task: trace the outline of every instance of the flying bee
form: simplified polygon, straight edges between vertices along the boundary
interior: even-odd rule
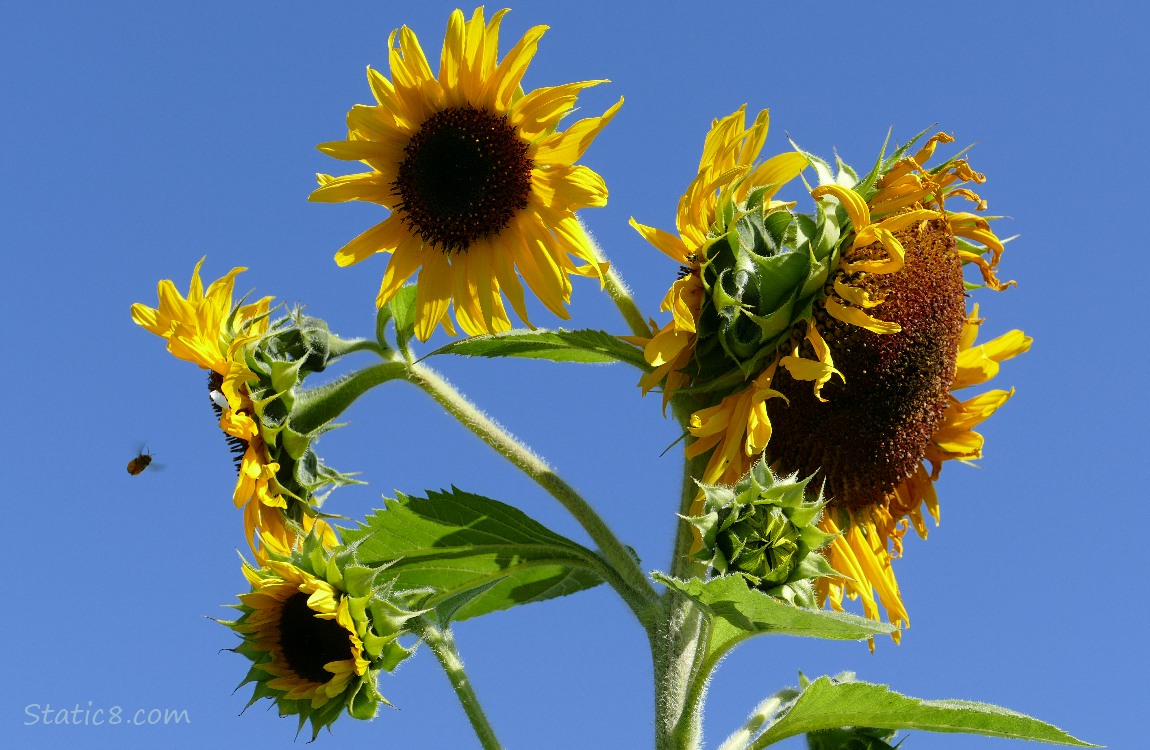
[[[134,476],[140,474],[152,464],[153,458],[152,454],[148,453],[145,448],[141,448],[136,456],[129,461],[127,465],[127,470],[130,475]]]

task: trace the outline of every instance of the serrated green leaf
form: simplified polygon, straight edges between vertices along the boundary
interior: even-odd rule
[[[354,548],[354,563],[371,566],[390,563],[399,589],[430,589],[434,592],[419,605],[437,609],[440,618],[462,620],[518,605],[573,593],[598,585],[603,580],[594,570],[597,558],[590,550],[546,528],[512,506],[453,488],[450,492],[429,492],[426,499],[399,496],[354,529],[341,532],[346,544]]]
[[[841,640],[859,640],[896,631],[893,626],[845,613],[798,607],[753,589],[740,576],[722,576],[703,581],[696,579],[685,581],[654,572],[653,578],[687,596],[713,617],[712,631],[707,650],[708,658],[725,652],[747,638],[763,634],[781,634]]]
[[[809,684],[799,696],[751,746],[753,750],[766,747],[786,737],[840,727],[867,727],[879,729],[905,729],[952,733],[966,733],[1084,747],[1099,747],[1077,739],[1050,724],[1011,710],[989,704],[958,700],[924,700],[905,696],[890,690],[887,686],[853,681],[836,681],[824,676]]]
[[[510,357],[542,359],[558,362],[600,363],[625,362],[646,371],[651,368],[644,360],[642,350],[604,331],[589,329],[570,331],[560,329],[556,331],[515,329],[507,332],[474,336],[453,342],[427,355],[450,354],[487,357]]]

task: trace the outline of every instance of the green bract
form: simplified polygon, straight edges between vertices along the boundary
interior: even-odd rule
[[[304,379],[311,374],[321,372],[350,345],[329,332],[326,322],[304,315],[297,310],[272,325],[259,341],[246,349],[246,365],[258,378],[247,385],[254,403],[261,436],[266,443],[270,460],[279,466],[276,479],[284,493],[303,502],[307,512],[319,507],[333,487],[357,482],[349,476],[322,464],[311,445],[319,435],[337,426],[329,418],[315,425],[302,425],[296,417],[302,397],[309,393],[302,389]]]
[[[816,603],[813,579],[839,575],[817,551],[835,536],[819,530],[816,525],[827,502],[821,499],[807,501],[806,496],[809,480],[777,479],[764,463],[758,462],[735,487],[702,485],[705,501],[703,515],[687,518],[699,531],[703,547],[695,556],[709,564],[717,575],[739,575],[751,586],[767,594],[801,606],[814,607]]]

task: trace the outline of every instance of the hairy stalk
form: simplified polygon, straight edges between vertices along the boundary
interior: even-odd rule
[[[606,290],[634,335],[646,338],[652,337],[653,333],[643,315],[636,304],[622,278],[616,271],[613,265],[608,270],[605,280]]]
[[[608,581],[635,613],[644,627],[648,629],[658,603],[658,596],[633,556],[590,505],[543,461],[485,415],[440,375],[424,365],[412,364],[405,371],[404,378],[427,393],[463,425],[551,494],[580,524],[599,548],[599,553],[614,573]]]
[[[762,730],[786,702],[792,700],[798,695],[799,691],[788,688],[762,701],[754,710],[743,726],[724,741],[718,750],[745,750],[752,741]]]
[[[687,598],[671,589],[663,594],[665,616],[655,643],[656,745],[657,750],[693,750],[700,747],[702,710],[707,675],[703,670],[709,627],[698,608]],[[705,565],[690,558],[693,537],[689,523],[678,523],[669,571],[672,576],[683,579],[705,575]],[[679,510],[680,515],[688,515],[699,491],[695,478],[701,475],[706,458],[685,459]],[[677,402],[674,407],[676,417],[686,430],[690,412]]]
[[[603,282],[606,290],[630,329],[633,335],[649,339],[653,334],[646,318],[639,309],[621,276],[617,271],[615,265],[608,262],[601,248],[592,238],[592,250],[600,263],[608,263],[608,269],[604,276]]]
[[[442,666],[484,750],[500,750],[500,745],[466,674],[451,632],[449,628],[440,629],[425,621],[421,635]]]

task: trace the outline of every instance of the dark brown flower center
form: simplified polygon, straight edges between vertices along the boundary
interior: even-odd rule
[[[316,612],[307,606],[308,594],[301,592],[293,595],[283,603],[279,624],[281,640],[280,648],[287,664],[296,675],[311,682],[323,684],[332,679],[334,674],[323,668],[328,662],[352,659],[352,651],[349,631],[333,619],[319,619]]]
[[[903,330],[894,334],[877,334],[831,317],[822,306],[816,306],[815,322],[831,350],[835,365],[844,375],[845,383],[835,378],[822,389],[826,404],[813,398],[811,384],[793,380],[782,367],[772,385],[790,399],[789,407],[779,399],[769,401],[769,415],[774,429],[768,451],[769,460],[785,473],[818,474],[836,505],[858,509],[878,504],[917,468],[944,413],[955,372],[957,351],[965,317],[965,291],[953,235],[945,224],[938,220],[896,233],[907,253],[904,268],[895,274],[860,274],[846,281],[886,300],[870,312],[877,319],[899,323]],[[886,252],[877,245],[857,250],[848,260],[855,261],[882,256]]]
[[[506,117],[468,106],[442,109],[426,121],[409,141],[394,187],[400,199],[396,209],[411,232],[430,244],[447,253],[465,251],[476,241],[499,233],[528,204],[533,163],[527,156],[528,145],[508,122]]]

